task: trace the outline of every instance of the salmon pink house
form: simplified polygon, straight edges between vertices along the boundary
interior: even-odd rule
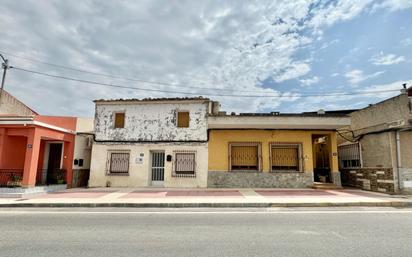
[[[73,147],[75,138],[76,118],[72,117],[61,117],[35,115],[31,116],[0,116],[0,183],[12,186],[34,187],[35,185],[54,184],[71,184],[72,178]]]
[[[49,191],[59,186],[50,187],[49,185],[63,185],[59,187],[85,186],[80,182],[88,180],[88,166],[90,162],[91,142],[86,134],[78,133],[94,129],[87,124],[93,124],[93,119],[72,117],[50,116],[40,115],[15,98],[4,90],[1,94],[0,111],[0,185],[3,189],[0,192],[10,191],[3,188],[32,188],[30,191],[36,192],[42,189]]]

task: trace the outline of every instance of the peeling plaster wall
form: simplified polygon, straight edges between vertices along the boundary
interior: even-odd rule
[[[121,102],[117,104],[108,104],[100,103],[96,104],[95,127],[96,140],[127,141],[207,141],[207,123],[208,103],[148,103],[126,104]],[[177,111],[188,111],[190,114],[190,123],[188,128],[177,128],[176,123]],[[116,112],[125,112],[125,128],[117,129],[114,128],[114,116]]]

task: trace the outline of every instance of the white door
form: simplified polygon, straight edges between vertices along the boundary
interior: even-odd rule
[[[156,186],[158,186],[163,185],[164,181],[164,173],[165,157],[165,153],[163,152],[152,152],[151,155],[151,185]]]

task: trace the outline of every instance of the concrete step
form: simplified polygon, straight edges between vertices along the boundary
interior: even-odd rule
[[[312,186],[311,188],[316,189],[332,189],[330,190],[337,189],[343,189],[343,187],[335,185],[336,184],[331,183],[327,183],[315,182]]]

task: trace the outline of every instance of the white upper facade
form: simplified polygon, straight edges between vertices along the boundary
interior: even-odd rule
[[[146,100],[101,100],[95,101],[96,105],[95,116],[95,138],[97,142],[101,141],[124,142],[150,142],[207,141],[207,116],[211,110],[212,102],[207,99],[201,99],[196,98],[183,100],[182,99]],[[178,116],[179,112],[189,113],[189,122],[187,127],[178,127]],[[121,128],[116,128],[115,123],[115,117],[117,113],[124,114],[124,126]]]

